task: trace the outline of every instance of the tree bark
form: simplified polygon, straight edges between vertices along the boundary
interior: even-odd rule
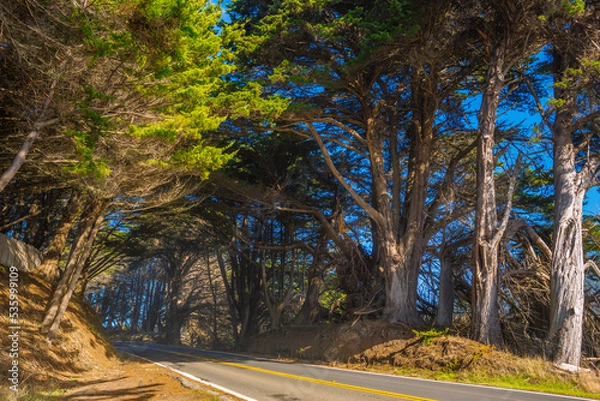
[[[178,285],[177,288],[170,287],[169,302],[167,307],[166,324],[166,343],[173,345],[181,345],[181,336],[182,320],[179,313],[178,306]]]
[[[19,151],[13,160],[13,161],[7,170],[0,177],[0,192],[2,192],[8,184],[14,177],[24,163],[27,155],[28,154],[33,143],[39,136],[39,130],[33,130],[28,134]]]
[[[417,297],[418,277],[427,242],[425,226],[427,195],[434,133],[433,128],[434,119],[437,108],[434,90],[429,91],[429,86],[435,88],[438,82],[437,72],[433,71],[428,75],[416,72],[412,78],[412,97],[413,119],[409,133],[411,138],[408,171],[407,193],[405,203],[405,215],[403,221],[392,212],[388,218],[387,212],[390,208],[390,202],[383,195],[387,190],[383,160],[379,161],[380,166],[372,166],[378,178],[374,182],[381,208],[387,211],[383,213],[387,223],[383,228],[391,232],[380,232],[384,254],[388,260],[383,263],[390,271],[388,275],[389,283],[386,287],[386,304],[383,315],[390,321],[416,326],[421,324],[417,311]],[[391,211],[401,212],[392,200]],[[381,150],[374,145],[371,149],[377,156]]]
[[[452,326],[454,306],[454,282],[453,267],[446,252],[443,248],[440,253],[439,260],[440,263],[439,294],[438,308],[434,324],[435,327],[442,328],[448,328]]]
[[[73,190],[67,206],[62,218],[59,228],[46,252],[43,262],[34,272],[33,274],[52,285],[55,281],[58,274],[58,265],[63,251],[67,242],[68,236],[76,219],[81,212],[81,207],[83,204],[83,200],[79,191]]]
[[[208,252],[206,255],[206,262],[207,273],[212,300],[212,314],[211,318],[212,322],[213,340],[213,347],[217,348],[220,344],[219,334],[218,327],[218,307],[219,305],[217,293],[217,288],[212,277],[211,268],[210,255]]]
[[[499,103],[499,94],[504,85],[504,76],[503,72],[506,54],[506,43],[501,43],[491,48],[482,100],[478,118],[477,173],[477,193],[473,255],[473,270],[472,335],[474,340],[487,344],[502,344],[502,338],[497,304],[498,292],[498,249],[499,241],[497,237],[502,234],[498,231],[498,221],[496,207],[494,140],[497,111]]]
[[[383,313],[384,319],[394,323],[401,323],[417,327],[420,323],[416,307],[418,270],[406,263],[412,255],[412,250],[408,238],[404,238],[402,254],[399,247],[397,235],[394,231],[394,216],[392,215],[386,177],[383,146],[384,142],[382,133],[374,127],[368,127],[369,143],[369,151],[373,183],[373,191],[374,203],[380,206],[379,211],[381,223],[376,225],[377,235],[379,240],[381,256],[381,263],[384,273],[386,294],[385,304]]]
[[[305,300],[299,312],[295,318],[295,322],[298,324],[311,324],[315,322],[319,316],[321,306],[319,302],[319,298],[324,281],[323,278],[323,267],[320,262],[320,257],[321,243],[313,254],[313,260],[309,268],[307,276],[308,283],[307,287]]]
[[[92,246],[105,215],[109,202],[106,200],[96,200],[91,202],[89,211],[82,222],[82,226],[76,242],[70,255],[67,267],[56,289],[50,302],[42,324],[41,332],[47,335],[48,339],[52,339],[57,332],[63,316],[68,306],[70,300],[76,288],[81,274],[91,251]]]
[[[583,185],[581,173],[577,173],[575,164],[576,154],[569,125],[572,123],[572,113],[566,109],[558,112],[553,125],[554,158],[554,184],[555,198],[553,247],[551,269],[551,312],[548,338],[555,343],[553,359],[555,363],[579,366],[581,357],[584,302],[584,265],[582,231],[582,215],[583,201],[587,188]]]
[[[54,89],[57,83],[56,79],[51,85],[49,92],[45,100],[38,118],[36,122],[33,125],[32,129],[27,136],[20,149],[9,167],[0,177],[0,194],[8,184],[12,180],[24,163],[33,143],[39,136],[40,130],[45,127],[57,123],[58,119],[53,119],[44,121],[47,117],[49,107],[54,97]]]

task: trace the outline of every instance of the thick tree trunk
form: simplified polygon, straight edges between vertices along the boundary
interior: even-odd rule
[[[549,339],[555,343],[555,347],[553,359],[555,363],[579,366],[581,357],[584,302],[584,264],[582,234],[582,211],[584,195],[587,189],[583,184],[581,174],[577,173],[575,164],[576,154],[569,125],[573,115],[568,112],[559,112],[553,125],[555,210],[551,279],[551,309]]]
[[[179,313],[178,306],[178,300],[176,294],[171,294],[169,297],[169,304],[167,309],[166,324],[166,343],[173,345],[181,345],[181,336],[182,320]]]
[[[478,247],[477,254],[477,262],[478,268],[473,278],[475,299],[473,305],[472,335],[475,340],[485,344],[491,344],[502,345],[501,329],[498,310],[498,286],[499,282],[498,265],[498,249],[485,244]]]
[[[437,77],[433,71],[429,77],[418,73],[412,77],[413,91],[412,101],[413,105],[413,118],[411,130],[411,144],[409,160],[407,196],[404,221],[400,222],[400,217],[393,214],[401,212],[399,208],[392,200],[392,211],[385,229],[392,231],[381,233],[381,238],[385,238],[383,253],[388,259],[383,263],[390,271],[386,285],[386,303],[384,314],[388,320],[417,326],[421,324],[417,311],[417,297],[418,277],[427,242],[425,231],[426,211],[426,201],[432,150],[434,117],[437,107],[433,95],[427,92],[427,84],[431,82],[437,83]],[[375,187],[380,193],[381,208],[389,209],[390,202],[383,203],[382,191],[388,189],[380,187],[386,183],[381,183]]]
[[[412,326],[420,325],[416,307],[416,276],[413,271],[406,268],[407,253],[400,253],[397,233],[393,230],[396,226],[390,205],[385,168],[384,151],[384,139],[382,133],[372,125],[367,128],[367,136],[371,137],[369,150],[373,185],[373,204],[377,206],[379,217],[376,226],[381,262],[385,280],[385,302],[383,317],[389,322],[406,324]],[[410,252],[410,249],[403,249],[404,252]]]
[[[67,242],[68,236],[75,221],[81,211],[83,200],[79,191],[73,190],[59,227],[50,245],[47,250],[42,264],[35,270],[33,274],[52,285],[55,281],[58,274],[58,265],[63,251]]]
[[[477,196],[473,253],[474,269],[473,273],[472,336],[474,340],[487,344],[498,344],[502,343],[497,301],[498,295],[498,249],[499,240],[498,223],[496,207],[494,140],[497,111],[499,103],[499,94],[504,85],[503,71],[505,62],[506,46],[501,44],[491,49],[482,101],[478,117],[477,176]]]
[[[420,324],[416,307],[418,269],[414,269],[408,263],[413,250],[411,246],[407,246],[407,238],[403,238],[405,242],[401,251],[398,242],[397,234],[394,230],[395,224],[390,208],[390,201],[388,193],[383,154],[383,138],[372,138],[370,151],[375,203],[380,206],[379,211],[383,221],[376,225],[381,261],[385,279],[385,304],[383,314],[385,320],[395,323],[401,323],[416,327]]]
[[[183,278],[183,267],[177,262],[170,262],[168,261],[165,269],[167,273],[167,280],[169,287],[167,308],[165,325],[166,323],[166,343],[174,345],[181,345],[181,329],[183,324],[183,320],[180,312],[180,300]]]
[[[387,245],[384,249],[383,269],[386,275],[386,301],[383,314],[385,319],[390,322],[406,324],[410,326],[416,327],[420,325],[420,321],[416,310],[418,270],[412,269],[408,269],[405,264],[401,263],[402,257],[397,252],[395,243]]]
[[[95,239],[105,215],[108,205],[108,201],[104,200],[92,202],[89,213],[83,221],[81,232],[70,255],[68,264],[64,274],[65,280],[61,279],[55,291],[51,300],[42,324],[41,332],[46,334],[50,340],[55,336],[71,298],[77,286],[81,274],[89,256]]]

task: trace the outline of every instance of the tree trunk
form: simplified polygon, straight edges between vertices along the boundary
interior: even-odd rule
[[[218,306],[219,304],[217,294],[217,289],[212,276],[211,270],[212,268],[210,260],[210,254],[206,253],[207,268],[207,272],[208,276],[209,286],[211,292],[213,307],[211,319],[212,320],[213,342],[213,347],[217,348],[220,344],[219,334],[218,327]]]
[[[39,135],[39,130],[32,130],[27,136],[21,148],[15,157],[13,161],[9,167],[0,177],[0,192],[2,192],[8,184],[14,177],[21,167],[25,161],[26,157],[29,152],[32,145]]]
[[[472,335],[475,340],[485,344],[489,344],[502,345],[501,329],[498,310],[498,286],[499,282],[498,265],[498,249],[487,244],[483,244],[477,248],[477,269],[473,278],[475,299],[473,303]]]
[[[24,163],[33,143],[39,136],[39,131],[45,127],[56,123],[58,119],[53,119],[44,121],[47,116],[49,107],[54,97],[54,89],[57,83],[56,79],[51,85],[49,92],[42,106],[41,111],[37,120],[34,124],[32,131],[28,134],[19,151],[8,168],[0,177],[0,194],[14,177]]]
[[[89,204],[80,222],[79,222],[77,235],[71,249],[70,255],[65,269],[59,281],[54,290],[53,295],[47,307],[41,328],[42,333],[47,334],[50,327],[55,317],[62,298],[66,292],[70,282],[71,278],[78,266],[77,262],[83,250],[86,241],[92,228],[94,220],[91,215]]]
[[[55,291],[43,321],[41,330],[50,340],[55,336],[70,300],[77,286],[81,274],[89,256],[95,239],[105,215],[109,203],[106,199],[99,201],[92,201],[89,214],[84,218],[81,234],[78,236],[76,245],[70,255],[68,264],[64,274],[65,280],[61,280]]]
[[[435,113],[437,109],[436,100],[432,93],[428,93],[427,84],[432,83],[434,88],[437,83],[437,74],[433,70],[430,75],[416,72],[412,78],[412,96],[413,118],[410,134],[411,139],[408,172],[406,204],[404,221],[393,214],[401,211],[392,199],[391,208],[393,212],[389,218],[389,222],[385,227],[390,233],[381,233],[383,253],[389,259],[382,264],[391,270],[388,276],[389,283],[386,283],[386,304],[383,315],[390,321],[416,326],[421,324],[417,311],[417,297],[418,277],[427,241],[425,230],[426,215],[425,210],[434,132],[433,127]],[[390,201],[384,202],[383,191],[387,191],[387,185],[383,187],[384,183],[380,183],[376,187],[380,194],[378,198],[382,208],[390,209]]]
[[[295,322],[298,324],[312,324],[317,320],[320,314],[320,310],[321,306],[319,300],[321,289],[324,283],[323,276],[323,268],[320,263],[320,260],[318,255],[320,247],[317,247],[317,251],[313,257],[313,261],[310,266],[308,272],[308,284],[306,292],[306,297],[302,306],[298,314],[295,318]]]
[[[44,259],[41,265],[35,270],[33,274],[52,285],[55,281],[58,274],[58,267],[59,261],[68,239],[68,236],[75,221],[81,211],[83,200],[79,191],[73,190],[67,206],[62,218],[59,228],[46,252]]]
[[[237,344],[239,340],[238,323],[239,321],[235,299],[235,295],[233,287],[233,277],[232,280],[232,284],[230,285],[228,276],[227,275],[227,269],[222,255],[220,249],[217,249],[216,252],[217,259],[221,275],[225,289],[228,303],[230,318],[232,326],[232,333],[235,341]]]
[[[442,328],[448,328],[452,326],[454,306],[454,281],[453,268],[446,252],[442,249],[439,259],[440,264],[439,295],[438,307],[434,324],[435,327]]]
[[[494,137],[500,92],[504,85],[504,76],[503,71],[505,63],[506,44],[502,43],[491,48],[482,100],[478,116],[477,175],[477,195],[473,252],[473,270],[472,335],[474,340],[487,344],[501,344],[502,340],[497,301],[498,297],[498,257],[499,233],[496,207]]]
[[[162,309],[165,284],[161,279],[156,285],[153,293],[145,327],[145,330],[149,332],[154,332],[159,323],[160,313],[159,311]]]
[[[402,323],[414,327],[419,327],[420,321],[416,307],[418,270],[407,268],[406,264],[402,262],[402,257],[397,251],[395,242],[390,244],[385,244],[383,249],[384,257],[382,261],[384,272],[386,276],[386,301],[383,313],[384,319],[393,323]]]
[[[179,313],[178,308],[178,301],[176,293],[174,293],[169,295],[169,301],[168,310],[166,318],[166,343],[173,345],[181,345],[181,334],[182,320]]]
[[[555,343],[553,359],[555,363],[579,366],[581,357],[583,316],[584,306],[584,278],[585,274],[582,235],[582,213],[583,201],[587,188],[583,185],[582,174],[576,172],[576,152],[573,142],[570,127],[573,115],[568,111],[558,111],[553,127],[554,157],[554,184],[555,198],[553,247],[551,269],[551,307],[550,326],[548,338]]]
[[[181,345],[181,330],[183,322],[179,306],[181,293],[183,268],[179,264],[178,262],[165,260],[166,265],[165,269],[167,273],[167,281],[169,285],[168,297],[166,315],[166,343],[174,345]]]

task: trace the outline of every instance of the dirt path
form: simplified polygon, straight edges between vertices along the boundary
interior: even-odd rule
[[[96,400],[129,401],[140,401],[144,400],[159,401],[182,401],[237,400],[233,397],[222,393],[201,384],[179,376],[175,373],[150,363],[132,358],[115,366],[115,370],[102,376],[90,377],[83,377],[71,383],[73,387],[65,393],[55,397],[56,401],[92,401]]]

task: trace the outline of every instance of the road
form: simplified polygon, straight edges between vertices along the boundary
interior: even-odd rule
[[[435,381],[331,368],[306,364],[285,362],[235,354],[137,342],[119,342],[114,344],[118,350],[139,356],[165,366],[234,391],[245,396],[249,400],[259,400],[296,401],[303,400],[326,401],[383,400],[430,401],[553,401],[584,400],[581,398],[562,396]]]

